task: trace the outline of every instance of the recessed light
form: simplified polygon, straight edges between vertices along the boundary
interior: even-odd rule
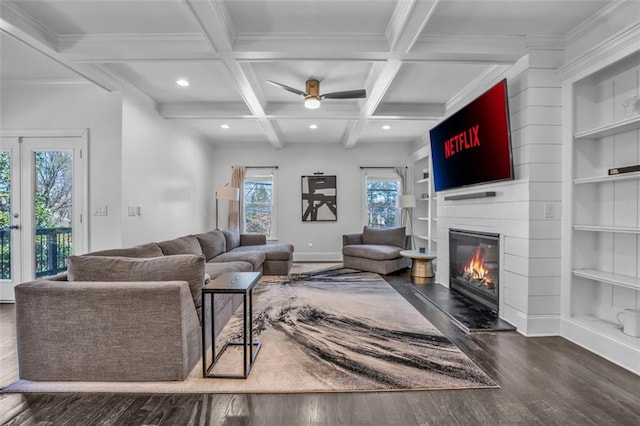
[[[314,124],[312,124],[308,126],[310,127],[308,128],[313,129],[318,129],[318,125]]]
[[[227,124],[222,124],[220,127],[223,129],[228,129],[231,127]]]
[[[383,125],[382,128],[384,130],[389,130],[391,127],[388,125]]]
[[[188,80],[184,79],[178,79],[176,82],[176,84],[182,87],[186,87],[190,86],[190,84]]]

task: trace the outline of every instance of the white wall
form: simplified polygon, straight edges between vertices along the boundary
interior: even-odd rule
[[[122,204],[122,222],[123,226],[122,245],[126,247],[151,241],[159,241],[211,229],[213,214],[213,188],[211,174],[212,145],[197,134],[189,132],[178,123],[161,118],[154,110],[125,96],[123,103],[122,136],[123,143],[122,156]],[[128,211],[130,207],[140,207],[140,215],[129,216]]]
[[[561,151],[561,88],[554,69],[561,64],[563,51],[546,49],[533,50],[502,75],[496,76],[494,80],[468,89],[468,96],[461,97],[456,105],[451,105],[449,114],[464,106],[503,77],[507,77],[515,180],[457,190],[445,191],[438,194],[438,265],[449,265],[448,232],[450,228],[463,229],[500,234],[502,271],[500,278],[500,316],[515,325],[522,334],[529,335],[558,334],[560,309],[560,241]],[[496,191],[497,197],[445,202],[444,196],[460,193],[471,193],[477,191]],[[438,271],[437,281],[448,286],[449,272],[447,267],[440,267]]]
[[[279,151],[263,145],[245,145],[237,147],[224,145],[215,150],[213,164],[215,188],[231,181],[231,165],[260,166],[279,166],[277,176],[278,241],[291,243],[295,246],[294,261],[321,260],[341,261],[342,234],[361,232],[363,225],[362,219],[363,181],[360,166],[410,166],[409,154],[410,150],[409,145],[400,145],[396,147],[382,146],[375,144],[363,144],[349,150],[336,145],[307,145],[303,143],[287,145]],[[310,175],[319,170],[327,175],[337,175],[337,202],[338,218],[336,222],[303,223],[301,219],[301,176]]]
[[[2,87],[0,122],[3,130],[70,129],[89,129],[89,201],[90,215],[96,206],[108,205],[108,216],[89,216],[89,238],[90,250],[95,250],[120,246],[122,238],[120,213],[122,196],[121,150],[122,98],[119,93],[110,93],[91,85],[74,86],[31,86],[20,88]]]

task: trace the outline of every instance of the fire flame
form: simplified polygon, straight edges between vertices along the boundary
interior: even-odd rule
[[[490,271],[484,267],[484,254],[480,247],[476,247],[474,255],[467,266],[464,267],[463,272],[464,277],[470,279],[476,280],[480,280],[484,281],[485,285],[490,285],[494,282],[490,275]]]

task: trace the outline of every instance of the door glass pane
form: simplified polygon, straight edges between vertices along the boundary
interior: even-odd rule
[[[68,258],[72,252],[72,187],[73,155],[71,151],[41,151],[35,153],[35,195],[34,204],[36,228],[35,239],[35,273],[36,277],[50,276],[66,270]]]
[[[11,154],[7,150],[0,152],[0,279],[10,280],[12,278],[11,267],[11,230],[10,228],[11,222]]]

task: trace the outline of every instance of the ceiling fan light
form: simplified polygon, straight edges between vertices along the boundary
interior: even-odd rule
[[[304,104],[306,108],[311,109],[318,109],[320,106],[320,101],[317,97],[313,96],[309,96],[305,98]]]

